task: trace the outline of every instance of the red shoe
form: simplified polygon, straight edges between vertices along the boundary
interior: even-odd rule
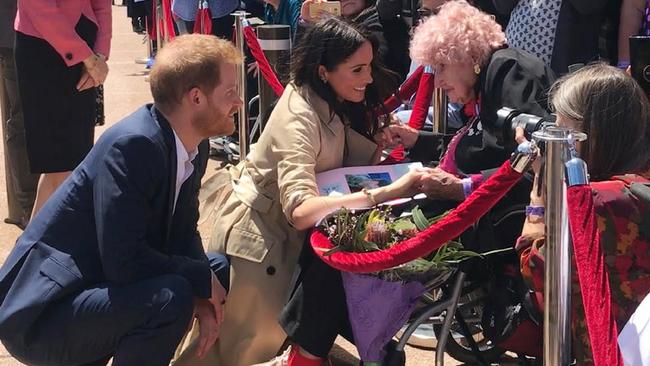
[[[296,346],[291,346],[286,350],[282,354],[267,362],[258,364],[251,366],[323,366],[323,360],[319,359],[314,359],[306,357],[299,352],[300,347]]]

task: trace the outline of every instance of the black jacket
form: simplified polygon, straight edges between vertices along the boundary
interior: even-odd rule
[[[458,144],[455,153],[455,159],[458,169],[465,174],[482,174],[485,180],[510,157],[514,146],[514,134],[497,128],[497,111],[504,106],[539,116],[549,117],[547,93],[555,78],[553,72],[536,57],[528,53],[514,49],[506,48],[494,52],[485,68],[481,71],[476,87],[481,98],[480,111],[480,122],[475,123],[473,134],[465,134]],[[520,232],[523,221],[520,216],[511,222],[507,217],[514,209],[524,207],[528,201],[531,185],[530,180],[522,180],[500,201],[486,218],[479,223],[476,230],[464,234],[481,236],[474,240],[487,250],[504,244],[513,244]],[[441,152],[435,150],[441,136],[429,133],[421,133],[416,144],[410,151],[409,156],[411,160],[435,160]],[[487,231],[496,233],[486,234]]]
[[[545,117],[549,117],[547,94],[548,90],[555,79],[553,72],[536,57],[528,53],[516,49],[506,48],[494,52],[485,68],[480,73],[476,86],[477,94],[481,97],[480,116],[482,133],[464,136],[458,144],[455,157],[458,168],[465,174],[476,174],[496,168],[511,155],[511,148],[504,147],[511,144],[510,139],[514,139],[514,134],[508,141],[502,130],[497,128],[497,111],[503,107],[508,107],[527,113]],[[425,132],[421,132],[416,144],[410,151],[409,156],[412,160],[429,161],[437,159],[440,152],[433,149],[438,145],[439,135]]]

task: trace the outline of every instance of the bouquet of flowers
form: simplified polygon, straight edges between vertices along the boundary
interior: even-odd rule
[[[426,291],[441,286],[454,272],[457,264],[462,260],[480,255],[474,252],[465,250],[459,241],[450,241],[430,254],[399,266],[373,273],[361,274],[342,272],[342,276],[351,324],[357,348],[365,365],[380,365],[385,355],[384,347],[408,319],[422,294]],[[364,211],[354,211],[343,208],[323,221],[319,229],[327,235],[334,248],[323,254],[328,255],[338,251],[351,252],[370,252],[386,249],[416,235],[444,217],[446,213],[428,220],[418,207],[414,208],[409,215],[398,217],[391,215],[391,206],[386,206]]]

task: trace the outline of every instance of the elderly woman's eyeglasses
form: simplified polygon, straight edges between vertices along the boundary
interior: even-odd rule
[[[416,10],[416,11],[420,19],[424,18],[429,17],[438,13],[440,9],[439,8],[431,9],[425,7],[421,7]]]

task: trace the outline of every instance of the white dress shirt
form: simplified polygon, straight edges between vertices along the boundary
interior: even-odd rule
[[[198,148],[196,148],[192,151],[188,153],[188,152],[179,138],[175,131],[174,132],[176,147],[177,166],[176,179],[175,192],[173,209],[175,210],[177,200],[181,187],[186,180],[190,177],[194,170],[192,162],[198,154]]]

